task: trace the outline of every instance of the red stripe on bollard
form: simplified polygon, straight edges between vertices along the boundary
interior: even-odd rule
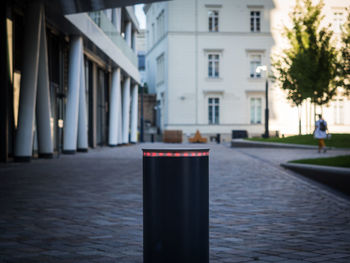
[[[209,156],[209,152],[145,152],[144,151],[143,156],[150,157],[194,157]]]

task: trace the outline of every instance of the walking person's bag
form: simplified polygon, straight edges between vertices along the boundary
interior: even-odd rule
[[[324,121],[322,121],[324,120],[320,121],[320,131],[326,131],[326,125]]]

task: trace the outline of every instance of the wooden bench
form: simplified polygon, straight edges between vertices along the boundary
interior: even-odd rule
[[[165,130],[163,134],[163,142],[170,143],[182,143],[182,130]]]

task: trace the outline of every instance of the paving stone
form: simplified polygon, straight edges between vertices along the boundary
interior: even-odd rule
[[[46,262],[51,263],[118,262],[142,262],[142,167],[141,148],[150,144],[125,147],[101,148],[73,155],[61,155],[59,159],[47,160],[35,160],[30,163],[22,164],[13,163],[0,165],[0,262]],[[284,149],[255,149],[249,148],[233,149],[226,145],[210,144],[210,262],[281,262],[285,263],[310,262],[350,262],[350,202],[348,198],[281,168],[279,164],[291,159],[320,157],[314,150]],[[350,153],[346,151],[331,150],[325,156]]]

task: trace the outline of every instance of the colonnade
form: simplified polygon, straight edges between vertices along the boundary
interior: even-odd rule
[[[83,48],[83,41],[81,36],[72,36],[69,61],[68,91],[64,131],[64,136],[63,153],[74,153],[76,150],[81,151],[87,151],[88,147],[87,124],[86,102],[85,93],[85,80]],[[124,76],[122,82],[121,69],[117,67],[112,70],[112,83],[110,97],[108,144],[110,146],[116,146],[121,144],[136,143],[137,139],[138,99],[138,85],[134,84],[131,88],[131,80],[129,76]]]
[[[23,68],[21,74],[21,84],[17,131],[15,141],[14,157],[19,161],[30,160],[32,156],[35,121],[37,134],[39,157],[53,157],[53,136],[51,130],[51,113],[48,63],[44,6],[37,1],[29,6],[26,18],[24,41]],[[84,49],[82,36],[70,36],[70,47],[68,77],[68,89],[64,123],[63,152],[68,154],[88,150],[88,119],[85,92]],[[126,75],[122,77],[120,67],[115,67],[112,72],[112,82],[109,105],[109,133],[108,144],[112,146],[137,142],[138,98],[138,84],[132,84],[130,77]],[[127,28],[127,43],[131,46],[131,23]]]
[[[137,141],[137,130],[138,108],[138,85],[136,84],[131,87],[131,82],[130,77],[125,77],[122,83],[121,78],[120,68],[113,69],[112,78],[112,84],[110,98],[109,125],[109,135],[108,142],[109,146],[115,146],[119,144],[136,143]]]

